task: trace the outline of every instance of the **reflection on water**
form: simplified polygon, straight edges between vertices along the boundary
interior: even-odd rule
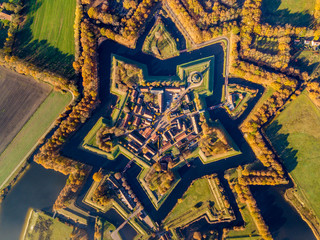
[[[252,192],[257,202],[257,204],[261,211],[262,216],[266,222],[269,227],[271,233],[275,240],[316,240],[311,229],[309,227],[306,222],[304,222],[300,216],[283,197],[280,193],[279,188],[275,187],[269,187],[262,186],[258,187],[252,187]]]
[[[55,200],[65,184],[68,177],[52,170],[47,170],[41,166],[31,162],[30,168],[20,180],[12,189],[2,203],[0,207],[0,239],[9,240],[18,240],[27,212],[29,208],[35,208],[47,211],[51,211]]]

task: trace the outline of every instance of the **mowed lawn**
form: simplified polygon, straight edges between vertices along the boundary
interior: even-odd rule
[[[76,0],[29,0],[28,7],[27,19],[22,29],[18,32],[15,47],[15,51],[18,56],[32,62],[41,67],[45,67],[57,72],[66,76],[70,76],[73,74],[72,65],[74,58],[75,47],[74,44],[74,32],[73,27],[75,16]]]
[[[284,25],[287,23],[291,24],[295,26],[303,26],[308,27],[312,23],[315,5],[315,0],[263,0],[262,4],[263,20],[269,23],[277,25],[278,24]]]
[[[0,156],[0,185],[9,177],[11,173],[27,155],[31,152],[33,148],[37,143],[40,137],[48,130],[51,125],[71,100],[72,98],[71,94],[68,93],[64,94],[58,92],[52,91],[40,106],[37,110],[27,122],[7,147]]]
[[[284,162],[285,166],[296,182],[303,195],[307,198],[318,217],[320,217],[320,187],[319,183],[320,171],[320,112],[319,110],[308,97],[306,92],[303,92],[300,96],[289,105],[271,124],[266,130],[268,136],[276,150]]]
[[[184,216],[186,212],[193,208],[196,204],[200,203],[204,203],[211,199],[212,201],[212,195],[208,181],[208,179],[199,179],[194,182],[184,194],[182,198],[182,202],[178,203],[169,214],[166,218],[164,222],[167,223],[180,217]]]
[[[70,236],[73,231],[73,226],[68,226],[67,224],[60,222],[56,217],[55,219],[47,215],[40,211],[34,210],[32,210],[28,223],[25,237],[21,239],[24,240],[37,240],[41,239],[60,240],[69,240]],[[28,214],[27,217],[29,216]]]

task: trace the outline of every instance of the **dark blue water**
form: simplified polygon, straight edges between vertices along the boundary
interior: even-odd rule
[[[21,232],[28,209],[33,208],[40,209],[46,211],[51,211],[54,203],[56,199],[66,182],[67,177],[59,173],[52,170],[47,170],[41,166],[32,162],[30,167],[20,180],[12,189],[4,200],[0,206],[0,240],[18,240]]]

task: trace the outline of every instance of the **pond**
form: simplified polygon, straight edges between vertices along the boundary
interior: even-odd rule
[[[275,240],[300,240],[304,239],[309,240],[316,240],[315,236],[314,236],[312,231],[309,227],[306,222],[304,222],[298,213],[291,206],[284,198],[281,193],[281,187],[256,186],[251,188],[251,190],[259,208],[260,208],[262,216],[269,227],[270,231],[272,235]]]
[[[65,185],[67,177],[59,173],[52,170],[48,170],[35,163],[31,163],[30,167],[18,182],[11,190],[0,206],[0,232],[1,236],[0,239],[11,240],[18,240],[29,208],[34,208],[46,211],[52,211],[52,207],[59,193]]]

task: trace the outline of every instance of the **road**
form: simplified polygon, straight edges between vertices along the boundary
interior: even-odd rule
[[[119,234],[119,232],[131,219],[139,214],[142,210],[139,206],[122,224],[114,231],[112,232],[111,236],[113,240],[121,240],[121,238]]]

